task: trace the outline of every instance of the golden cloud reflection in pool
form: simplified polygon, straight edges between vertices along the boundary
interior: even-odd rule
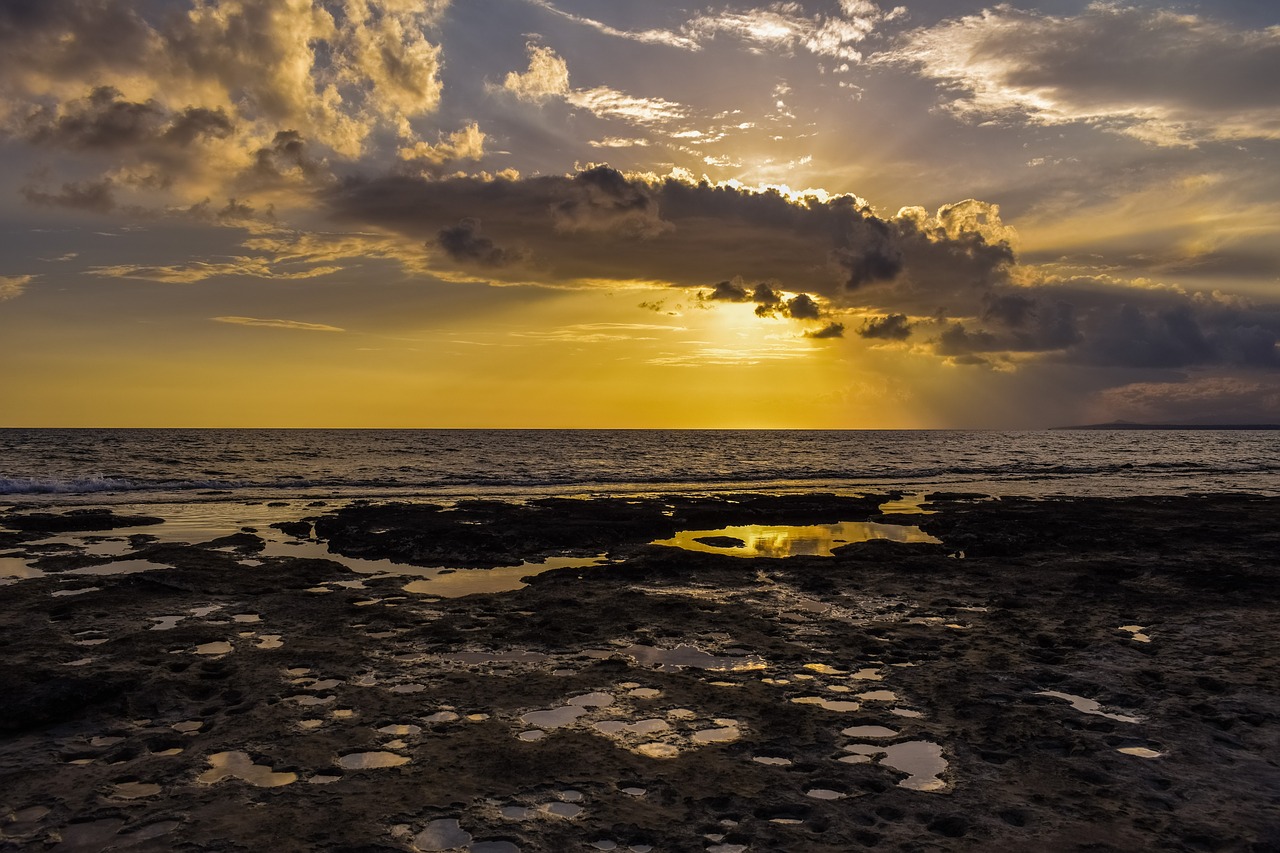
[[[686,550],[746,558],[763,557],[781,558],[797,556],[833,556],[833,549],[852,543],[879,540],[907,543],[922,543],[941,544],[940,540],[926,533],[916,526],[886,524],[870,522],[843,522],[835,524],[796,526],[774,525],[744,525],[727,527],[716,530],[683,530],[670,539],[656,541],[651,544],[681,548]]]

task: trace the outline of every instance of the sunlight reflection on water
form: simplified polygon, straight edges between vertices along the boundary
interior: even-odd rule
[[[671,539],[655,541],[651,544],[675,547],[692,551],[747,558],[758,557],[833,556],[833,549],[847,544],[877,540],[905,543],[921,543],[942,544],[940,540],[926,533],[916,526],[884,524],[871,522],[843,522],[835,524],[796,526],[774,525],[752,525],[730,526],[715,530],[699,530],[681,531]]]

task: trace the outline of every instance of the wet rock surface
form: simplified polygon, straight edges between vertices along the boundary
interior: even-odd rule
[[[0,850],[862,850],[1280,850],[1280,677],[1276,669],[1280,500],[1232,496],[1027,501],[931,496],[933,515],[909,517],[942,545],[876,541],[846,545],[829,557],[737,558],[648,544],[680,532],[736,525],[895,521],[876,514],[883,499],[811,495],[496,503],[359,505],[315,518],[316,533],[344,555],[474,571],[561,556],[606,554],[607,563],[545,571],[514,592],[446,598],[408,593],[401,574],[356,574],[337,559],[266,556],[261,538],[235,530],[198,546],[137,540],[127,559],[157,562],[156,570],[85,577],[56,571],[0,586]],[[0,555],[49,561],[33,511],[0,515],[11,533]],[[69,566],[107,561],[70,552],[56,558]],[[281,508],[281,524],[316,511]]]

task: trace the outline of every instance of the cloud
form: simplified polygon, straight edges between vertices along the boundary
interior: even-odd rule
[[[901,341],[910,337],[912,325],[905,314],[891,314],[883,317],[869,319],[858,331],[859,336],[867,339]]]
[[[710,292],[701,292],[700,298],[706,301],[744,302],[751,301],[751,295],[739,281],[730,281],[726,280],[717,283]]]
[[[110,180],[122,206],[156,205],[155,191],[168,192],[170,202],[192,203],[210,195],[249,188],[280,195],[308,183],[329,180],[328,159],[355,160],[394,139],[401,149],[419,151],[418,120],[437,111],[441,94],[439,49],[425,35],[448,3],[399,0],[193,0],[188,4],[141,4],[119,0],[48,0],[39,4],[25,1],[0,5],[0,53],[6,60],[0,79],[0,102],[6,107],[3,134],[46,150],[81,155],[63,194],[37,189],[35,202],[93,209],[75,190]],[[448,139],[457,157],[470,157],[481,149]],[[96,210],[110,210],[104,194],[99,192]],[[101,169],[95,177],[85,177],[86,166]]]
[[[556,229],[567,232],[609,232],[640,238],[654,237],[670,230],[671,224],[662,220],[654,195],[646,185],[628,180],[619,172],[603,165],[580,172],[573,177],[564,198],[552,206],[552,214]]]
[[[393,175],[338,185],[321,197],[331,215],[339,220],[411,236],[457,228],[460,217],[485,223],[459,232],[455,257],[441,251],[431,264],[465,266],[510,260],[501,247],[520,246],[524,263],[486,266],[486,281],[592,287],[643,282],[697,291],[703,307],[723,302],[754,304],[758,315],[810,322],[853,311],[873,316],[857,333],[867,340],[917,340],[936,355],[962,364],[1050,362],[1106,368],[1159,369],[1228,365],[1267,368],[1277,366],[1280,305],[1201,296],[1099,276],[1060,277],[1015,263],[1014,234],[1001,220],[998,207],[970,199],[929,212],[907,207],[891,218],[878,216],[853,196],[797,197],[680,179],[630,176],[603,165],[571,175],[490,181],[474,178],[418,179]]]
[[[60,192],[50,193],[30,187],[23,188],[22,192],[25,199],[30,203],[43,206],[56,207],[99,213],[108,213],[117,208],[113,182],[109,178],[95,181],[63,183]]]
[[[657,127],[668,126],[688,118],[691,112],[687,106],[659,97],[639,97],[605,86],[575,90],[570,87],[567,63],[550,48],[531,43],[527,45],[529,65],[525,72],[509,72],[501,87],[489,87],[508,92],[521,100],[537,103],[559,98],[575,107],[585,110],[600,118],[618,120],[640,127]],[[608,138],[588,143],[594,147],[640,147],[649,145],[648,139]]]
[[[656,29],[629,31],[613,27],[597,20],[563,11],[547,0],[525,0],[531,4],[562,18],[587,27],[609,36],[648,44],[658,44],[693,51],[701,49],[697,42],[684,35],[665,30]]]
[[[596,166],[571,175],[495,181],[460,177],[430,180],[401,175],[348,180],[322,193],[321,201],[338,221],[379,227],[407,235],[435,234],[465,218],[483,220],[486,234],[497,244],[527,246],[546,279],[568,284],[576,280],[662,281],[692,290],[726,278],[777,284],[779,289],[854,305],[888,294],[896,300],[915,299],[936,308],[937,295],[962,288],[974,291],[962,307],[970,310],[980,303],[982,288],[1005,278],[1012,251],[986,242],[981,233],[954,227],[951,234],[929,216],[881,219],[852,196],[790,198],[772,190],[760,192],[681,179],[629,176],[607,166]],[[863,262],[862,255],[879,251],[902,256],[898,275],[850,286],[850,266]]]
[[[810,295],[801,293],[785,303],[785,314],[795,319],[814,320],[819,319],[823,314],[822,308]]]
[[[791,52],[803,50],[820,57],[847,62],[861,62],[863,54],[854,46],[865,40],[880,23],[901,16],[905,10],[898,8],[887,14],[875,4],[866,0],[842,0],[840,14],[813,16],[806,14],[800,4],[792,2],[777,2],[767,8],[744,11],[722,10],[697,16],[684,25],[683,31],[701,43],[722,34],[746,43],[755,52]]]
[[[599,117],[618,119],[640,126],[665,125],[688,117],[690,112],[687,106],[658,97],[647,98],[632,96],[605,86],[590,89],[570,91],[565,97],[570,104],[589,111]]]
[[[0,276],[0,302],[16,298],[22,295],[27,287],[37,276],[31,275],[22,275],[18,276]]]
[[[246,326],[305,331],[330,332],[344,332],[345,329],[331,325],[310,323],[292,320],[272,319],[264,319],[236,316],[220,316],[209,318],[215,322]]]
[[[450,134],[433,145],[424,141],[418,141],[413,145],[400,148],[398,154],[401,159],[418,168],[421,173],[437,175],[441,174],[445,166],[465,160],[477,161],[484,158],[486,135],[473,121],[465,127]]]
[[[522,259],[522,254],[497,247],[492,240],[480,233],[481,221],[474,219],[464,219],[456,225],[440,230],[435,243],[447,253],[449,257],[456,261],[487,267],[500,267],[507,266]]]
[[[588,145],[595,148],[613,148],[648,147],[650,143],[649,139],[639,138],[607,137],[602,139],[589,141]]]
[[[526,46],[530,57],[528,69],[525,73],[509,72],[501,87],[522,100],[541,101],[553,96],[563,96],[569,93],[569,74],[566,62],[551,49],[530,43]]]
[[[907,34],[900,48],[873,57],[875,62],[908,65],[945,86],[951,97],[948,107],[959,116],[979,120],[998,119],[1044,125],[1082,123],[1133,136],[1156,145],[1190,145],[1209,140],[1280,139],[1280,93],[1270,81],[1280,78],[1280,28],[1248,30],[1212,18],[1153,7],[1094,2],[1076,16],[1053,16],[1002,5]]]
[[[219,277],[238,276],[282,280],[298,280],[314,278],[338,272],[341,268],[336,266],[316,267],[304,270],[285,271],[274,267],[265,259],[252,257],[237,257],[225,262],[210,262],[194,261],[170,265],[114,265],[90,267],[88,273],[104,277],[138,279],[163,283],[188,284]]]
[[[844,324],[832,321],[820,329],[812,331],[806,331],[803,337],[814,339],[828,339],[843,338],[845,329]]]
[[[120,91],[110,86],[100,86],[93,89],[87,97],[66,102],[60,112],[40,110],[27,117],[24,128],[28,142],[42,146],[53,146],[79,150],[108,150],[160,146],[184,147],[203,139],[225,139],[233,132],[234,126],[224,110],[189,107],[173,113],[154,100],[132,102],[125,99]]]
[[[1121,420],[1150,423],[1237,424],[1280,423],[1280,382],[1273,377],[1247,377],[1216,375],[1204,375],[1168,382],[1138,382],[1104,390],[1096,394],[1092,406],[1096,418],[1102,421]]]

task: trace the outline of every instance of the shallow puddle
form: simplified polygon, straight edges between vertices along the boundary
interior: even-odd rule
[[[0,578],[21,579],[29,579],[43,576],[44,572],[31,566],[26,558],[10,557],[0,557]]]
[[[1148,759],[1155,759],[1164,756],[1161,752],[1144,747],[1128,747],[1117,749],[1117,752],[1128,755]]]
[[[134,574],[148,571],[169,569],[170,567],[164,564],[155,563],[147,560],[135,559],[137,560],[121,560],[106,564],[75,569],[60,573],[67,576],[106,576]]]
[[[195,654],[210,656],[219,656],[227,654],[233,651],[233,647],[229,642],[221,641],[198,645],[195,650]]]
[[[551,803],[543,806],[543,811],[554,816],[569,819],[577,818],[584,811],[584,807],[571,803]]]
[[[781,757],[767,756],[754,756],[753,761],[760,764],[768,766],[792,766],[793,762],[789,759]]]
[[[413,846],[425,853],[433,853],[458,849],[470,844],[473,839],[472,834],[462,829],[458,820],[454,819],[439,819],[430,822],[426,827],[413,838]]]
[[[939,777],[947,769],[947,762],[942,756],[942,748],[937,744],[925,741],[914,741],[882,747],[884,754],[880,759],[880,763],[907,774],[908,778],[899,782],[898,786],[913,790],[926,792],[942,790],[947,784]]]
[[[376,752],[353,753],[340,757],[337,763],[342,767],[349,770],[378,769],[400,766],[409,762],[409,758],[389,752],[375,751]]]
[[[875,739],[890,738],[897,736],[898,732],[887,727],[871,725],[864,726],[855,726],[847,728],[841,731],[843,736]]]
[[[589,693],[570,698],[565,706],[557,708],[531,712],[522,716],[521,721],[526,725],[543,729],[552,729],[569,725],[588,713],[590,709],[606,708],[613,704],[615,698],[609,693]]]
[[[766,557],[779,558],[798,556],[833,556],[833,548],[853,543],[880,540],[904,543],[923,543],[942,544],[939,540],[914,526],[883,524],[871,522],[843,522],[836,524],[797,526],[746,525],[727,527],[715,530],[694,530],[678,532],[672,539],[654,541],[650,544],[673,547],[699,552],[746,558]]]
[[[877,690],[875,691],[870,691],[858,694],[858,698],[867,701],[896,701],[898,698],[894,692],[887,690]]]
[[[126,782],[114,785],[111,796],[118,799],[138,799],[155,796],[160,793],[162,789],[160,785],[140,782]]]
[[[228,779],[239,779],[258,787],[278,787],[294,783],[298,778],[295,773],[288,772],[274,773],[269,766],[254,764],[249,755],[238,751],[214,753],[207,758],[212,768],[199,775],[196,781],[202,784],[213,784]]]
[[[818,705],[826,710],[842,713],[854,712],[861,709],[861,702],[838,700],[832,700],[821,697],[808,696],[792,698],[791,703],[798,704]]]
[[[690,739],[697,744],[727,743],[738,740],[741,736],[741,731],[734,720],[716,720],[717,728],[705,729],[694,732]]]
[[[831,789],[817,788],[813,788],[806,791],[806,796],[815,799],[831,801],[845,798],[846,794]]]
[[[600,565],[606,561],[602,555],[594,558],[553,557],[541,562],[526,562],[521,565],[488,569],[455,569],[440,568],[419,570],[411,573],[424,576],[402,587],[406,592],[443,598],[455,598],[477,594],[491,594],[514,591],[527,586],[523,579],[558,569],[590,567]],[[410,574],[400,570],[397,574]]]
[[[1119,714],[1103,711],[1100,703],[1090,699],[1056,691],[1039,691],[1036,695],[1065,700],[1070,703],[1072,708],[1084,714],[1094,715],[1122,722],[1133,723],[1140,722],[1142,718],[1137,716]]]
[[[469,844],[468,853],[521,853],[521,848],[512,842],[504,841],[480,841]]]
[[[444,723],[457,721],[461,717],[455,711],[445,710],[433,713],[423,718],[425,722],[432,723]]]
[[[889,500],[879,505],[878,511],[883,514],[916,514],[927,515],[936,514],[936,510],[930,510],[923,507],[926,497],[926,493],[918,493],[893,500]]]
[[[1144,626],[1134,625],[1127,625],[1118,627],[1118,630],[1129,633],[1133,641],[1143,643],[1150,643],[1151,639],[1149,635],[1145,633],[1146,629]]]
[[[657,719],[647,719],[628,724],[620,720],[607,720],[595,723],[594,728],[604,734],[614,736],[623,736],[627,735],[642,736],[650,735],[669,730],[670,726],[665,720]]]

